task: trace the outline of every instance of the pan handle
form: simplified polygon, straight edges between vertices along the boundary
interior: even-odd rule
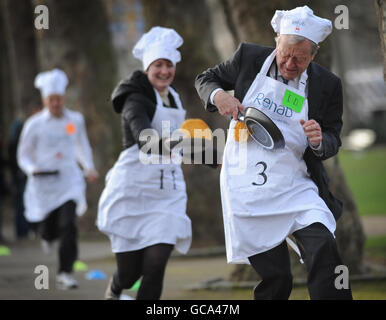
[[[238,120],[239,120],[243,122],[245,121],[245,117],[240,111],[239,109],[238,111]]]

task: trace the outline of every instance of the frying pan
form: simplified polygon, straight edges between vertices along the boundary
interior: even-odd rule
[[[243,115],[239,110],[238,115],[238,120],[244,122],[247,127],[249,133],[254,140],[264,148],[272,150],[284,148],[285,144],[285,140],[280,130],[270,118],[258,109],[251,107],[247,107]]]
[[[192,138],[190,137],[182,139],[182,137],[178,140],[171,140],[165,143],[167,148],[171,151],[175,147],[178,145],[178,148],[181,152],[184,163],[191,163],[195,157],[194,154],[202,154],[205,152],[214,153],[213,145],[212,141],[207,139],[201,138]]]
[[[36,176],[48,176],[55,175],[59,174],[59,171],[57,170],[53,170],[55,171],[42,171],[34,172],[33,175]]]
[[[183,159],[185,162],[193,160],[195,154],[202,154],[205,152],[213,153],[215,149],[213,147],[213,140],[212,132],[208,125],[201,119],[186,119],[182,124],[180,128],[181,129],[179,137],[175,137],[165,142],[166,147],[171,151],[177,144],[179,149],[181,149]]]

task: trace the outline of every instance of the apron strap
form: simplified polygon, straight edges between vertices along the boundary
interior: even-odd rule
[[[287,236],[286,241],[291,248],[299,255],[300,259],[300,263],[303,264],[304,264],[304,262],[301,256],[300,250],[299,249],[297,245],[288,237]]]
[[[264,62],[262,67],[259,73],[259,74],[263,75],[267,75],[267,73],[268,73],[273,61],[275,60],[276,56],[276,49],[273,50],[273,51]]]
[[[169,91],[172,95],[174,99],[178,109],[184,110],[178,93],[170,86],[169,87]]]

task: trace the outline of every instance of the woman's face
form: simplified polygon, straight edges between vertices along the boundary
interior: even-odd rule
[[[175,68],[172,62],[166,59],[158,59],[151,63],[146,72],[150,82],[156,90],[160,92],[164,92],[173,81],[175,74]]]

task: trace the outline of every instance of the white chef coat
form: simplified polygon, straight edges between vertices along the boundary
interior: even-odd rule
[[[48,214],[69,200],[73,200],[77,203],[76,212],[80,216],[86,211],[87,207],[85,196],[85,190],[86,186],[83,174],[78,164],[79,161],[85,173],[94,169],[92,151],[87,136],[84,118],[81,113],[64,108],[62,117],[53,117],[47,107],[43,110],[29,118],[23,127],[18,145],[17,156],[19,166],[27,175],[27,182],[24,194],[25,214],[26,219],[31,222],[43,221]],[[59,175],[34,176],[33,171],[53,171],[58,169]]]
[[[306,70],[300,77],[298,90],[272,78],[266,76],[276,53],[276,49],[265,61],[259,73],[248,90],[242,103],[243,107],[255,107],[269,116],[282,132],[285,139],[285,148],[277,150],[265,150],[250,137],[246,145],[236,142],[234,138],[234,128],[236,121],[232,120],[224,152],[224,157],[220,180],[227,254],[228,263],[248,263],[248,257],[272,249],[284,241],[288,235],[315,222],[319,222],[323,224],[333,233],[336,227],[335,219],[325,203],[319,196],[317,187],[309,176],[303,155],[308,143],[307,139],[300,124],[300,119],[308,120],[308,102],[305,98],[301,112],[298,113],[282,105],[283,93],[288,89],[299,95],[306,97],[305,89],[307,81],[307,75]]]
[[[145,155],[139,150],[138,145],[134,145],[121,152],[118,160],[106,176],[106,184],[99,201],[97,223],[99,229],[110,237],[113,253],[138,250],[159,243],[166,243],[175,245],[176,250],[186,254],[190,247],[192,234],[190,220],[186,213],[187,197],[186,188],[180,161],[173,161],[169,158],[162,159],[160,155]],[[170,133],[179,128],[185,119],[185,113],[178,95],[170,86],[169,91],[173,96],[178,108],[168,108],[163,106],[162,98],[155,89],[157,101],[156,109],[150,126],[157,131],[160,137],[168,133],[162,126],[170,127]],[[158,159],[157,163],[150,161],[144,164],[142,160],[147,157]]]

